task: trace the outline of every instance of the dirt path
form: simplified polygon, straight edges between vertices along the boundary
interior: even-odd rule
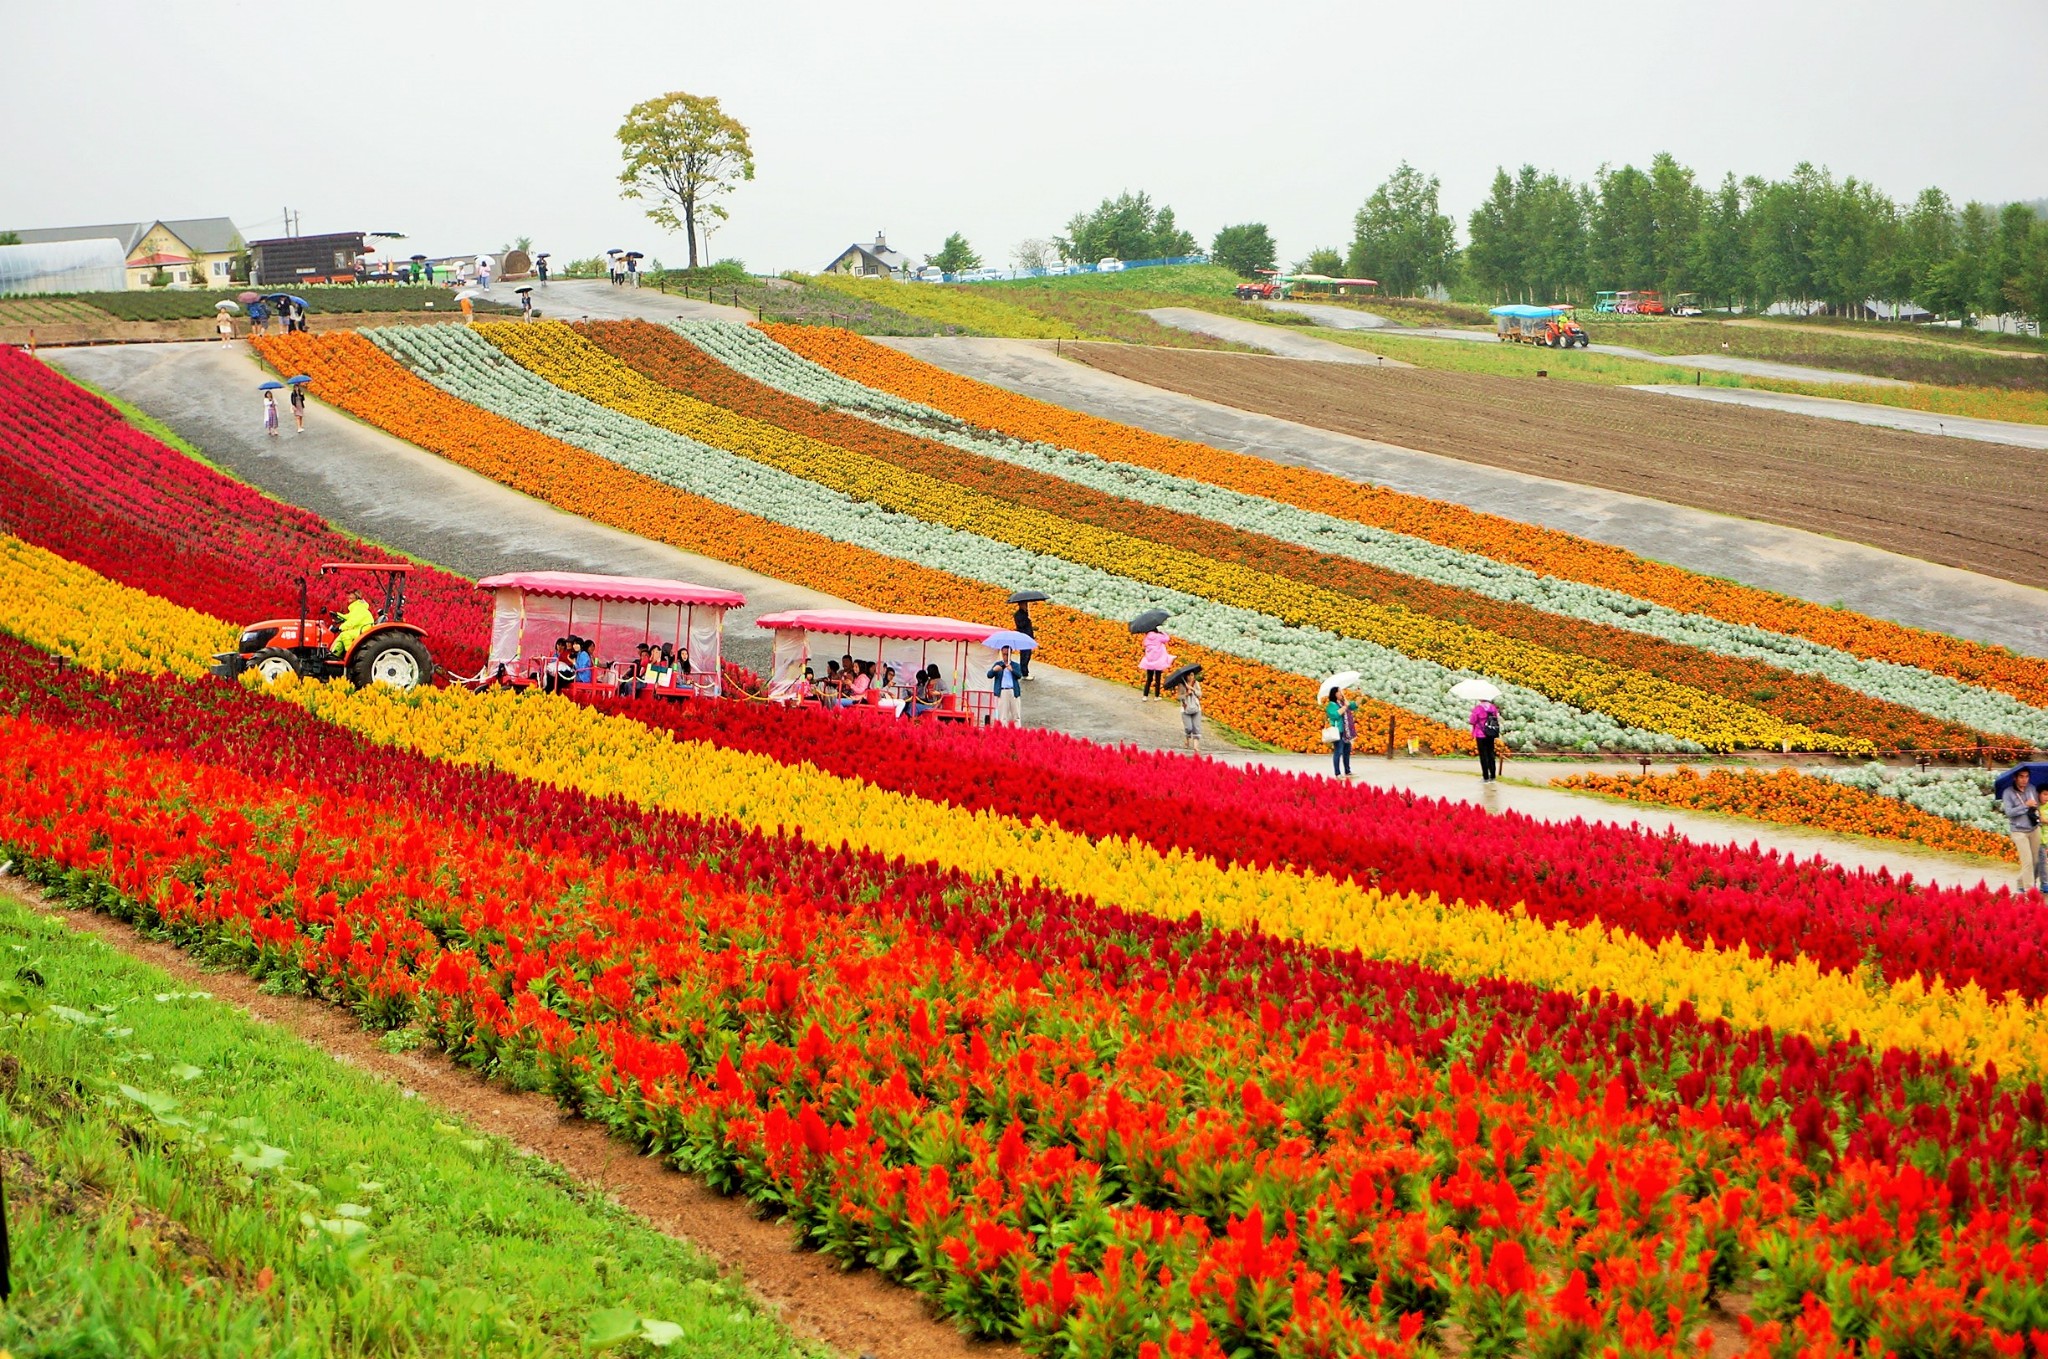
[[[236,476],[353,532],[474,578],[505,571],[546,569],[677,578],[744,592],[748,603],[728,617],[726,655],[764,674],[769,661],[769,635],[753,625],[759,615],[789,609],[857,607],[844,600],[602,525],[555,508],[345,416],[315,400],[304,436],[265,437],[256,418],[255,384],[263,378],[246,345],[211,342],[70,349],[45,355],[54,365],[118,394],[164,422]],[[1025,705],[1025,722],[1097,740],[1132,742],[1148,748],[1178,748],[1183,738],[1173,705],[1144,703],[1134,685],[1122,686],[1045,663],[1035,663]]]
[[[1936,437],[2004,445],[2008,448],[2048,449],[2048,425],[1973,418],[1857,401],[1760,390],[1659,385],[1646,385],[1631,389],[1655,394],[1848,422]],[[1673,359],[1672,363],[1690,363],[1688,359]]]
[[[1525,473],[1292,421],[1157,386],[1056,356],[1052,344],[1001,339],[897,338],[886,343],[957,373],[1081,411],[1161,433],[1449,502],[1609,543],[1660,561],[1813,600],[1839,602],[1859,612],[2048,656],[2048,592],[1807,531]],[[1128,347],[1132,357],[1156,352]]]
[[[562,1168],[579,1184],[601,1194],[665,1234],[689,1242],[741,1277],[789,1330],[846,1353],[885,1359],[1016,1359],[1022,1352],[1014,1346],[969,1341],[952,1327],[930,1316],[915,1293],[870,1271],[848,1273],[817,1252],[801,1249],[791,1228],[761,1219],[746,1201],[717,1194],[699,1181],[641,1154],[594,1123],[567,1115],[546,1095],[510,1091],[433,1052],[390,1053],[342,1010],[321,1000],[267,994],[244,973],[203,968],[182,951],[99,913],[56,906],[12,877],[0,881],[0,888],[38,909],[306,1041],[351,1066],[373,1073]]]
[[[1799,415],[1664,399],[1630,389],[1419,370],[1388,372],[1345,366],[1280,362],[1264,357],[1085,344],[1065,346],[1065,353],[1101,369],[1171,390],[1332,430],[1548,478],[1580,483],[1835,536],[2032,586],[2048,586],[2048,525],[2039,518],[2036,461],[2013,450],[1927,435],[1810,420]]]

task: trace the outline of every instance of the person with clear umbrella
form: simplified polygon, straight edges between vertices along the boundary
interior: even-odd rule
[[[1469,715],[1469,729],[1477,747],[1483,783],[1492,783],[1497,779],[1499,766],[1497,752],[1502,730],[1501,712],[1497,705],[1502,693],[1497,686],[1477,678],[1463,681],[1451,688],[1451,694],[1455,697],[1472,701],[1474,705]]]
[[[1322,737],[1331,747],[1334,777],[1348,778],[1352,776],[1351,757],[1356,736],[1357,705],[1347,688],[1358,679],[1357,672],[1345,671],[1329,678],[1324,683],[1326,725]]]

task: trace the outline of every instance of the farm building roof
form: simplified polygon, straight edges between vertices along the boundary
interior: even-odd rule
[[[153,227],[162,225],[193,251],[200,254],[227,253],[237,248],[243,238],[229,217],[191,219],[149,219],[141,221],[70,227],[18,229],[16,233],[23,244],[32,244],[110,238],[120,242],[124,254],[131,253]]]

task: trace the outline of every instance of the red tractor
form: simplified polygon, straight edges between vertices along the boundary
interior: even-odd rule
[[[408,690],[430,681],[435,668],[420,627],[403,622],[405,585],[411,566],[385,563],[323,563],[317,570],[321,578],[344,573],[362,573],[381,578],[382,600],[367,626],[350,627],[341,611],[309,612],[307,578],[298,576],[298,616],[258,621],[245,626],[235,651],[218,654],[210,673],[231,679],[252,668],[270,682],[288,673],[319,680],[346,678],[359,688],[374,683]],[[367,609],[370,594],[358,591]]]

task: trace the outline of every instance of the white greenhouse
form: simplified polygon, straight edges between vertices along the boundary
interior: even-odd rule
[[[121,242],[111,237],[0,246],[0,295],[124,290],[126,286],[126,259]]]

